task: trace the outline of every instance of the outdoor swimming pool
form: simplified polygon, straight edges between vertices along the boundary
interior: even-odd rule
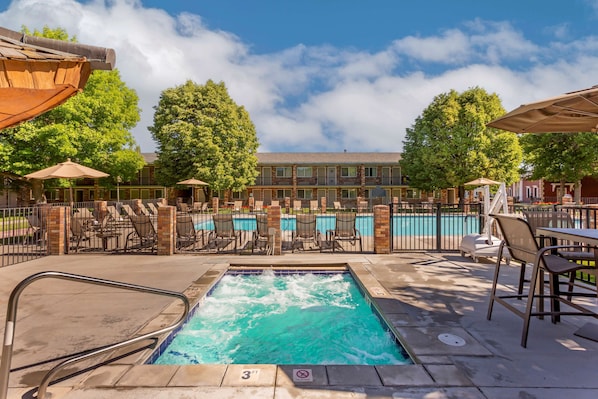
[[[366,301],[357,284],[349,273],[303,273],[281,274],[270,271],[246,274],[226,274],[194,312],[192,316],[166,347],[158,351],[149,362],[156,364],[329,364],[353,365],[412,364],[411,360],[390,331]]]
[[[480,225],[479,218],[468,217],[461,215],[444,215],[440,216],[440,220],[434,215],[425,215],[415,214],[413,215],[397,215],[393,216],[393,235],[418,236],[429,236],[436,235],[439,230],[438,226],[440,223],[440,235],[463,235],[479,233]],[[369,215],[357,215],[356,222],[356,227],[360,232],[362,236],[373,236],[373,216]],[[239,216],[234,218],[235,229],[247,231],[256,231],[256,222],[255,217]],[[322,233],[335,228],[335,215],[317,215],[317,229]],[[295,231],[295,218],[292,216],[283,216],[281,220],[281,229],[284,231]],[[214,230],[213,222],[210,220],[198,224],[194,227],[198,230]]]

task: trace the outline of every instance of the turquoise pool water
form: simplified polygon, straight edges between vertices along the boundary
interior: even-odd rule
[[[393,235],[414,236],[419,236],[436,235],[438,230],[436,217],[431,215],[397,215],[393,217]],[[465,217],[461,215],[442,215],[440,221],[440,235],[460,235],[475,234],[479,233],[480,223],[477,218],[467,218],[467,223],[465,223]],[[365,215],[358,215],[356,221],[356,227],[360,232],[362,236],[373,236],[373,216]],[[317,215],[317,228],[322,233],[335,228],[335,215]],[[252,231],[256,231],[256,223],[255,218],[241,217],[234,218],[235,229],[239,230]],[[281,229],[284,231],[295,231],[295,221],[294,217],[283,217],[281,220]],[[213,230],[213,222],[210,220],[206,222],[200,223],[195,226],[197,230]]]
[[[152,363],[157,364],[330,364],[355,365],[408,364],[413,363],[395,338],[369,306],[352,277],[349,273],[321,274],[288,274],[280,275],[269,272],[247,275],[225,275],[157,359]]]

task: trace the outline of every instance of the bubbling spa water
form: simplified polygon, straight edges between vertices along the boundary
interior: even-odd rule
[[[370,365],[407,364],[412,363],[405,351],[397,342],[393,335],[369,306],[351,275],[347,273],[321,274],[310,273],[298,274],[275,274],[272,270],[257,274],[226,274],[196,310],[193,315],[153,363],[158,364],[314,364]]]

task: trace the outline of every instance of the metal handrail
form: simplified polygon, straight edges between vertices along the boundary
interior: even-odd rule
[[[186,295],[177,292],[92,277],[55,271],[46,271],[29,276],[18,284],[11,293],[8,303],[2,355],[0,366],[0,399],[6,399],[7,395],[14,337],[18,300],[21,293],[27,286],[36,281],[45,278],[53,278],[88,283],[139,292],[174,297],[181,300],[184,305],[184,311],[180,318],[173,324],[164,328],[129,339],[121,342],[91,350],[75,356],[60,363],[54,367],[45,375],[40,384],[37,395],[38,399],[44,399],[47,388],[54,376],[63,368],[77,362],[120,348],[174,330],[184,322],[188,314],[190,305]]]

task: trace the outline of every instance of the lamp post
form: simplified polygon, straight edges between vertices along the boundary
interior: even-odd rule
[[[121,181],[121,180],[120,176],[116,176],[117,193],[117,203],[120,203],[119,188],[119,184]]]

